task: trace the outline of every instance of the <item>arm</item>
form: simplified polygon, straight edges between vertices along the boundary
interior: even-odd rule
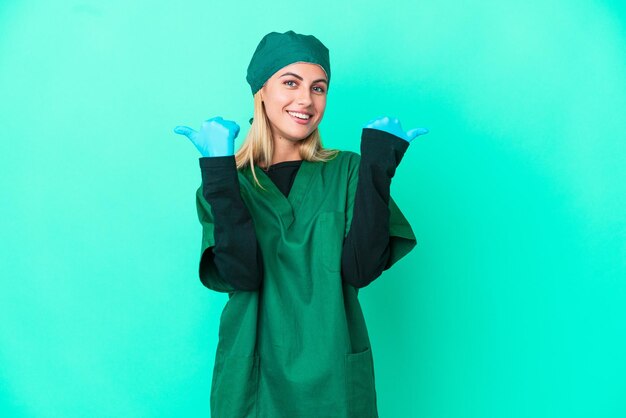
[[[357,288],[363,288],[381,275],[382,271],[389,267],[390,251],[390,185],[396,169],[409,145],[407,141],[387,132],[375,129],[365,128],[362,133],[361,152],[351,225],[343,245],[342,258],[342,279]]]
[[[240,195],[240,188],[234,155],[215,157],[203,157],[199,159],[202,176],[202,197],[208,205],[212,218],[214,242],[214,246],[209,246],[202,252],[199,271],[200,279],[205,286],[212,288],[212,279],[231,286],[233,290],[258,290],[261,286],[263,267],[261,254],[257,242],[252,218]]]

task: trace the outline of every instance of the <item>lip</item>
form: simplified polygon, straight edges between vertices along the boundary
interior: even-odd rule
[[[286,111],[290,117],[292,119],[297,123],[302,125],[306,125],[307,124],[311,121],[312,117],[313,116],[309,113],[307,112],[295,111],[290,110]],[[300,119],[296,117],[289,114],[288,112],[295,112],[300,113],[307,114],[310,116],[309,119],[306,120]]]

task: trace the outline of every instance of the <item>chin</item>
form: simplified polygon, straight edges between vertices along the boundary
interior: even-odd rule
[[[314,128],[313,130],[309,131],[306,135],[302,136],[298,136],[298,137],[300,141],[305,139],[309,137],[315,130]]]
[[[289,138],[289,140],[297,142],[297,141],[301,141],[307,138],[314,132],[316,128],[315,128],[311,130],[307,130],[306,133],[301,133],[304,131],[288,132],[284,132],[289,135],[285,135],[286,138]]]
[[[300,142],[306,139],[311,134],[304,136],[291,136],[289,140],[293,142]]]

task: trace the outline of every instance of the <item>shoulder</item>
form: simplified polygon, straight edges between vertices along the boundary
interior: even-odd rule
[[[346,150],[337,150],[337,153],[327,162],[335,165],[346,166],[350,167],[356,165],[358,166],[361,156],[357,153],[352,151]]]
[[[357,177],[360,163],[361,156],[355,152],[347,150],[337,150],[337,153],[333,155],[330,159],[323,163],[323,167],[322,171],[325,176],[336,179],[344,179],[344,181],[351,182]]]
[[[353,151],[343,150],[339,152],[341,160],[341,164],[344,168],[350,178],[354,177],[358,171],[360,165],[361,155]]]

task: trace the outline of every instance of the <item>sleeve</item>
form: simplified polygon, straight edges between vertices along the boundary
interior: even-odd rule
[[[365,287],[396,262],[410,252],[417,242],[410,225],[390,195],[390,185],[396,169],[410,143],[385,131],[365,128],[362,135],[361,148],[361,155],[353,153],[349,170],[348,198],[346,212],[346,232],[342,256],[342,276],[344,280],[356,287]]]
[[[233,292],[239,290],[258,290],[262,277],[262,261],[251,216],[241,197],[234,156],[200,158],[200,165],[202,172],[202,183],[196,192],[196,203],[198,215],[202,228],[201,254],[199,268],[200,281],[208,288],[220,292]]]

